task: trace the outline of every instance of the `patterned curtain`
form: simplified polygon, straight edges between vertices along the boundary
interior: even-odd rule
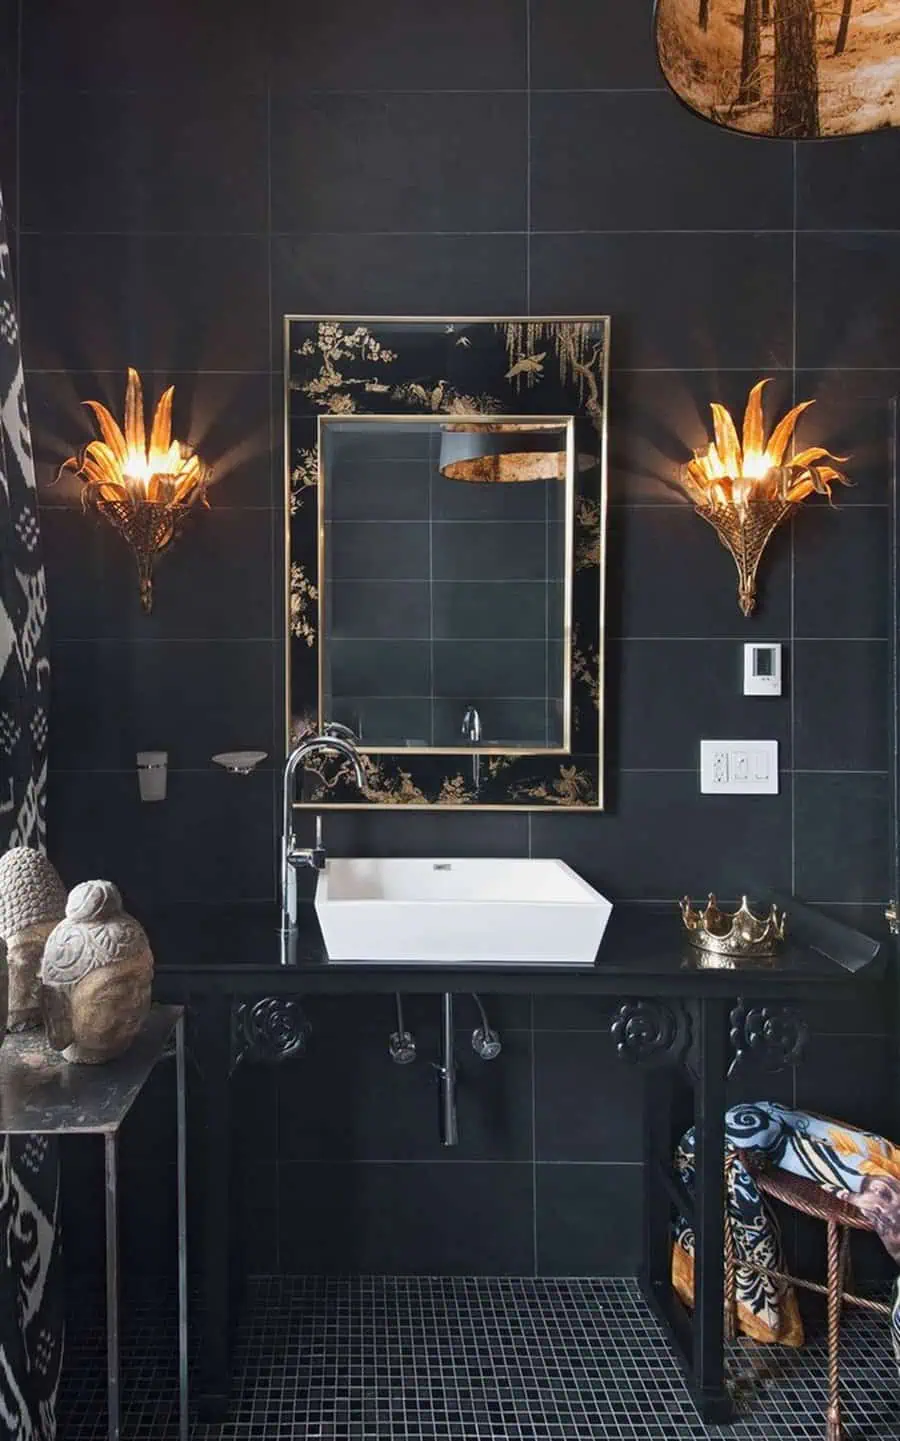
[[[37,501],[4,210],[0,195],[0,852],[14,845],[43,846],[45,836],[47,713],[49,666],[45,631],[46,589],[40,551]],[[0,1138],[0,1435],[13,1441],[54,1441],[57,1388],[63,1348],[63,1330],[58,1152],[55,1144],[42,1137]]]

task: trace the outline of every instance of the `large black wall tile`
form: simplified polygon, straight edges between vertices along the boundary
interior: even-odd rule
[[[623,7],[614,0],[531,0],[531,79],[533,87],[564,90],[661,88],[663,84],[652,43],[650,22],[642,7],[634,5]]]
[[[499,856],[515,857],[528,855],[529,816],[525,813],[505,812],[486,812],[479,814],[448,810],[442,814],[427,810],[412,814],[409,808],[403,816],[392,810],[335,813],[327,818],[327,845],[335,855],[448,857]]]
[[[25,366],[36,369],[123,370],[127,365],[170,372],[210,369],[266,370],[269,366],[269,336],[267,310],[267,249],[264,237],[219,235],[214,241],[201,236],[125,235],[31,235],[20,265],[23,348]]]
[[[451,7],[422,7],[418,0],[385,0],[379,5],[376,24],[365,24],[366,13],[355,0],[314,0],[304,6],[302,24],[296,24],[297,12],[291,0],[272,0],[272,87],[281,90],[408,90],[523,89],[525,84],[526,23],[519,0],[457,0]]]
[[[884,641],[798,640],[793,649],[795,765],[802,770],[888,770],[889,757],[888,730],[888,643]]]
[[[459,581],[507,580],[512,581],[544,580],[547,574],[547,550],[554,550],[543,521],[525,521],[511,525],[446,521],[433,527],[432,551],[433,555],[433,573],[436,580]]]
[[[795,777],[796,892],[805,899],[868,902],[886,901],[889,893],[888,868],[888,788],[886,776],[859,774],[800,774]]]
[[[9,229],[15,228],[18,223],[18,73],[20,4],[16,0],[4,0],[0,7],[0,186],[2,190],[4,216]]]
[[[673,900],[686,893],[702,895],[711,890],[724,897],[740,895],[756,882],[761,889],[787,887],[790,877],[789,777],[781,775],[781,796],[701,796],[696,772],[632,772],[619,775],[614,811],[603,814],[534,814],[531,824],[533,855],[562,858],[606,895],[620,900]]]
[[[639,1165],[595,1164],[546,1164],[537,1166],[537,1270],[539,1275],[634,1275],[639,1265],[641,1248],[642,1170]]]
[[[888,635],[888,603],[889,522],[887,509],[860,505],[838,509],[810,500],[805,503],[795,521],[795,632],[798,637],[882,638]]]
[[[429,586],[427,580],[394,581],[383,578],[374,581],[345,580],[332,584],[328,590],[330,612],[329,631],[332,636],[386,639],[418,639],[430,635]],[[383,560],[375,568],[385,569]]]
[[[346,437],[341,435],[339,457],[326,458],[327,489],[326,519],[336,521],[396,522],[428,520],[429,515],[429,467],[416,460],[371,458],[363,454],[357,457],[344,453]],[[398,438],[398,449],[400,440],[414,444],[428,438],[411,435]]]
[[[490,231],[523,229],[525,221],[526,102],[523,94],[398,93],[272,97],[272,224],[275,231]]]
[[[267,117],[264,95],[189,89],[174,103],[161,102],[159,93],[117,93],[104,89],[72,96],[64,91],[26,92],[21,117],[22,171],[22,227],[34,232],[62,229],[86,232],[111,231],[263,231],[267,221],[266,153]]]
[[[535,235],[531,244],[531,311],[538,314],[609,314],[613,317],[611,351],[614,366],[689,368],[756,367],[763,372],[791,364],[791,314],[792,248],[790,235],[696,233],[659,235],[641,234]]]
[[[891,1047],[888,1039],[869,1036],[829,1036],[813,1035],[808,1043],[804,1061],[797,1071],[797,1105],[878,1134],[891,1135],[896,1127],[896,1107],[891,1094]]]
[[[532,99],[532,222],[536,231],[699,230],[716,218],[716,229],[737,230],[791,229],[793,164],[789,147],[735,134],[713,125],[697,126],[697,119],[667,91],[635,93],[539,93]],[[587,137],[615,136],[615,143],[591,144]]]
[[[445,640],[468,640],[483,637],[486,632],[500,640],[543,638],[547,627],[548,589],[541,581],[435,581],[432,587],[434,638]]]
[[[272,385],[270,377],[261,374],[173,373],[142,373],[147,417],[167,385],[174,385],[173,428],[175,436],[193,447],[213,471],[209,494],[211,506],[234,505],[256,507],[282,504],[283,481],[274,474],[270,436]],[[81,497],[82,482],[69,470],[57,479],[60,464],[98,434],[83,401],[96,399],[107,405],[121,425],[124,411],[125,371],[95,373],[31,372],[26,378],[36,475],[42,507],[74,505]]]
[[[48,852],[69,887],[91,875],[108,876],[121,888],[126,902],[140,916],[141,909],[181,901],[270,899],[274,893],[274,789],[270,773],[263,771],[236,781],[234,777],[211,767],[208,772],[169,772],[166,801],[141,803],[136,772],[51,772],[48,803]]]
[[[798,397],[816,402],[799,420],[796,433],[797,448],[822,444],[838,457],[838,464],[851,482],[850,486],[836,485],[833,489],[833,503],[840,508],[856,504],[887,504],[889,497],[889,484],[893,464],[892,455],[894,421],[892,403],[900,390],[900,370],[850,371],[839,369],[798,372],[796,385]]]
[[[329,641],[327,652],[331,689],[334,694],[362,697],[413,697],[429,695],[432,687],[430,651],[427,640],[346,639],[334,638]]]
[[[642,1140],[641,1124],[642,1076],[619,1061],[610,1037],[587,1032],[539,1032],[535,1037],[535,1156],[539,1162],[602,1161],[632,1162],[640,1160]]]
[[[358,580],[423,581],[428,579],[430,548],[429,528],[426,522],[341,521],[332,524],[329,530],[328,576],[335,582]]]
[[[615,705],[615,691],[618,687],[617,764],[627,769],[698,769],[701,737],[715,736],[778,740],[779,756],[782,767],[790,765],[790,702],[787,690],[781,698],[748,698],[743,695],[743,643],[738,640],[626,640],[622,643],[610,701]],[[666,716],[666,723],[660,726],[660,715]]]
[[[182,639],[272,639],[272,530],[270,512],[215,509],[199,511],[171,550],[158,559],[155,571],[153,611],[147,616],[140,607],[136,566],[127,544],[106,521],[75,509],[56,508],[42,512],[41,523],[48,592],[51,640],[103,638],[136,641]]]
[[[543,696],[546,691],[546,649],[544,641],[513,640],[500,642],[492,639],[487,641],[434,641],[432,646],[434,658],[434,689],[437,696],[460,699],[462,712],[467,699],[473,695],[486,698]]]
[[[757,608],[749,619],[742,616],[737,599],[737,575],[733,560],[721,544],[712,528],[689,507],[622,507],[610,512],[608,533],[609,597],[608,627],[615,636],[654,638],[729,636],[745,641],[769,639],[790,633],[790,536],[785,525],[772,538],[759,569]]]
[[[837,367],[897,367],[900,363],[900,255],[894,234],[836,233],[799,234],[797,241],[797,330],[798,364],[806,368]]]
[[[833,140],[826,146],[804,145],[797,146],[798,224],[800,229],[844,230],[900,229],[900,203],[894,186],[884,183],[884,177],[896,171],[900,160],[900,136],[891,128],[871,133]]]
[[[463,1274],[522,1275],[533,1271],[532,1170],[530,1163],[408,1163],[332,1165],[284,1162],[280,1169],[281,1265],[286,1274],[353,1272],[373,1274]]]
[[[181,0],[161,0],[149,6],[144,0],[97,0],[89,5],[75,4],[61,8],[49,0],[37,0],[27,6],[23,31],[23,78],[27,87],[76,91],[140,88],[151,92],[174,108],[197,84],[226,90],[264,87],[266,76],[266,29],[257,6],[222,5],[219,0],[193,0],[187,9]]]
[[[273,313],[277,319],[287,313],[432,314],[520,314],[526,307],[525,236],[502,235],[367,235],[273,237],[272,246],[273,282]],[[281,364],[280,330],[275,363]]]
[[[54,769],[85,770],[132,769],[137,750],[167,749],[170,767],[181,769],[208,768],[212,754],[238,749],[262,749],[277,761],[275,750],[275,717],[271,678],[276,661],[273,641],[178,641],[129,639],[60,641],[51,652],[50,764]]]
[[[418,1062],[399,1067],[389,1059],[387,1040],[394,1023],[384,1030],[352,1035],[314,1030],[303,1064],[280,1069],[278,1097],[281,1154],[286,1160],[375,1161],[510,1161],[531,1159],[532,1142],[530,1033],[504,1029],[502,1055],[491,1063],[480,1062],[467,1042],[472,1028],[464,1026],[469,1013],[464,996],[458,999],[459,1033],[457,1037],[459,1144],[449,1156],[441,1144],[438,1126],[437,1082],[431,1063],[439,1058],[439,999],[435,997],[423,1018],[406,1005],[403,1022],[414,1030],[418,1048]]]

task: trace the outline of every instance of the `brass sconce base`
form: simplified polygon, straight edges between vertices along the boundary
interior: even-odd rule
[[[696,512],[714,528],[722,544],[732,555],[738,574],[738,601],[741,612],[746,618],[752,614],[756,605],[758,567],[765,548],[775,530],[792,512],[794,505],[780,500],[756,500],[751,509],[742,515],[733,506],[718,506],[708,509],[695,506]]]
[[[137,564],[141,606],[146,614],[151,614],[153,605],[153,567],[156,556],[169,547],[179,534],[191,511],[191,507],[186,505],[167,507],[163,504],[146,500],[106,500],[98,498],[94,502],[96,508],[123,537],[131,548]]]

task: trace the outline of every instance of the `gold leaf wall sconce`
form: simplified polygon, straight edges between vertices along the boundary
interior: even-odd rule
[[[86,401],[101,434],[62,464],[59,474],[71,469],[82,482],[81,500],[85,509],[93,508],[119,532],[132,550],[137,565],[142,609],[149,614],[153,604],[153,568],[156,557],[170,547],[195,509],[208,506],[207,491],[212,472],[191,447],[172,437],[172,410],[174,387],[167,388],[156,406],[148,439],[145,427],[143,390],[137,370],[128,368],[123,424],[122,428],[105,405],[95,401]]]
[[[848,457],[836,457],[819,445],[786,455],[800,415],[815,402],[805,401],[786,412],[767,438],[761,396],[768,381],[764,379],[750,389],[740,438],[730,413],[722,404],[711,404],[715,437],[681,469],[676,484],[691,501],[697,513],[711,525],[734,560],[738,575],[738,604],[744,616],[750,616],[756,606],[758,565],[773,531],[810,495],[816,492],[830,500],[832,483],[851,484],[839,467]]]

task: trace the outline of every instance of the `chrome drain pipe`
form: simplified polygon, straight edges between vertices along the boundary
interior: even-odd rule
[[[441,1060],[435,1067],[438,1079],[440,1140],[443,1146],[448,1147],[458,1145],[458,1127],[456,1101],[456,1083],[457,1079],[454,1042],[453,993],[444,993],[441,998]]]

